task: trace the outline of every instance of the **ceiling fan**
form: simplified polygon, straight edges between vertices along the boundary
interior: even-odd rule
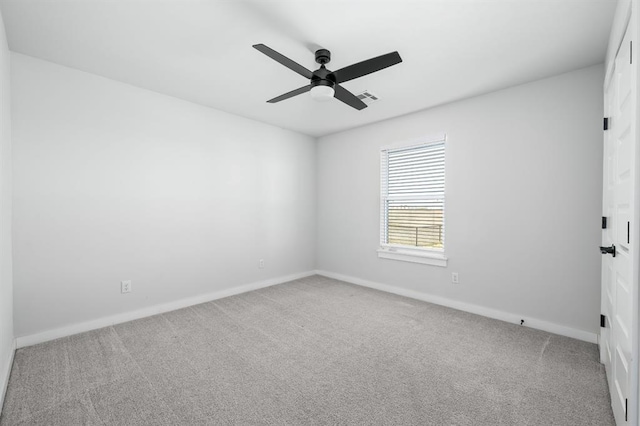
[[[320,68],[312,72],[299,64],[263,44],[257,44],[253,47],[276,61],[311,81],[309,84],[269,100],[268,103],[275,103],[309,91],[312,97],[318,100],[328,100],[334,97],[357,110],[361,110],[367,107],[365,103],[353,94],[344,88],[340,84],[378,71],[402,62],[400,55],[397,51],[383,55],[348,66],[335,71],[328,70],[325,65],[330,62],[331,54],[328,49],[320,49],[315,52],[315,61],[320,64]]]

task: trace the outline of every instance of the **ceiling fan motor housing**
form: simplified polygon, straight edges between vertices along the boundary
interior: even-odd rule
[[[318,70],[314,71],[311,80],[311,87],[320,86],[324,86],[335,87],[336,82],[334,74],[330,71],[325,68],[324,63]]]

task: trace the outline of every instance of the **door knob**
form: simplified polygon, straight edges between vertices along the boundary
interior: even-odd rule
[[[616,255],[616,249],[615,245],[612,244],[610,247],[600,247],[600,250],[602,254],[612,254],[613,257],[617,256]]]

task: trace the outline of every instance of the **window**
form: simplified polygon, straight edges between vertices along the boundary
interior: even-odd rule
[[[380,257],[441,266],[446,266],[446,259],[444,255],[445,233],[445,135],[423,141],[411,142],[381,149],[381,246],[378,252]]]

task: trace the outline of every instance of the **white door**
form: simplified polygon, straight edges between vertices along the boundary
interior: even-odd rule
[[[634,334],[633,311],[637,304],[633,302],[638,292],[633,283],[633,257],[635,253],[631,238],[634,201],[634,183],[635,127],[634,123],[636,107],[635,94],[635,67],[631,62],[631,48],[630,31],[627,30],[615,60],[615,68],[605,86],[605,112],[609,120],[609,128],[604,134],[603,216],[607,218],[606,229],[603,229],[602,246],[611,252],[602,255],[602,313],[606,318],[606,326],[601,329],[601,359],[606,368],[614,414],[618,426],[628,422],[630,394],[632,390],[632,349],[635,342]]]

